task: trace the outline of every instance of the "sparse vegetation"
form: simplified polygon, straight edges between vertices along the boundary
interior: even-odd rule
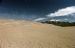
[[[44,23],[51,24],[64,27],[69,26],[75,26],[75,22],[67,22],[55,21],[47,21],[43,22],[40,23]]]

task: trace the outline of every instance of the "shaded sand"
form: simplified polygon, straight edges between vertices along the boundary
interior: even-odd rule
[[[43,24],[34,22],[26,21],[22,21],[8,20],[0,20],[0,48],[75,48],[75,27],[60,27],[52,25],[47,24]]]

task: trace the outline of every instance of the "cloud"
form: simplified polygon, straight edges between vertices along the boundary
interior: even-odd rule
[[[38,18],[33,21],[42,21],[51,17],[62,16],[71,16],[75,17],[75,6],[69,6],[71,7],[67,7],[65,8],[59,9],[53,13],[50,13],[50,14],[45,17],[47,18]],[[59,19],[61,18],[57,19],[52,19],[49,21],[69,21],[69,19],[67,18]]]
[[[40,21],[45,19],[47,18],[38,18],[33,21]]]
[[[64,16],[71,15],[72,13],[72,16],[74,12],[75,14],[75,6],[72,6],[64,8],[58,10],[53,13],[51,13],[48,15],[46,16],[50,17],[59,16]]]
[[[59,20],[53,19],[49,20],[52,21],[61,21],[58,19]]]

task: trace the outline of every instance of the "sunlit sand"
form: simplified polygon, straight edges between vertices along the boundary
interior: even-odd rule
[[[75,27],[60,27],[52,25],[46,24],[37,23],[37,22],[24,21],[20,20],[22,21],[18,20],[20,21],[16,20],[0,20],[0,48],[75,48]]]

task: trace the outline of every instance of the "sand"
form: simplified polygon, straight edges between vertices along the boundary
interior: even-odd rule
[[[75,48],[75,27],[61,27],[47,24],[43,24],[35,22],[26,21],[22,21],[18,20],[20,21],[16,20],[0,20],[0,48]]]

